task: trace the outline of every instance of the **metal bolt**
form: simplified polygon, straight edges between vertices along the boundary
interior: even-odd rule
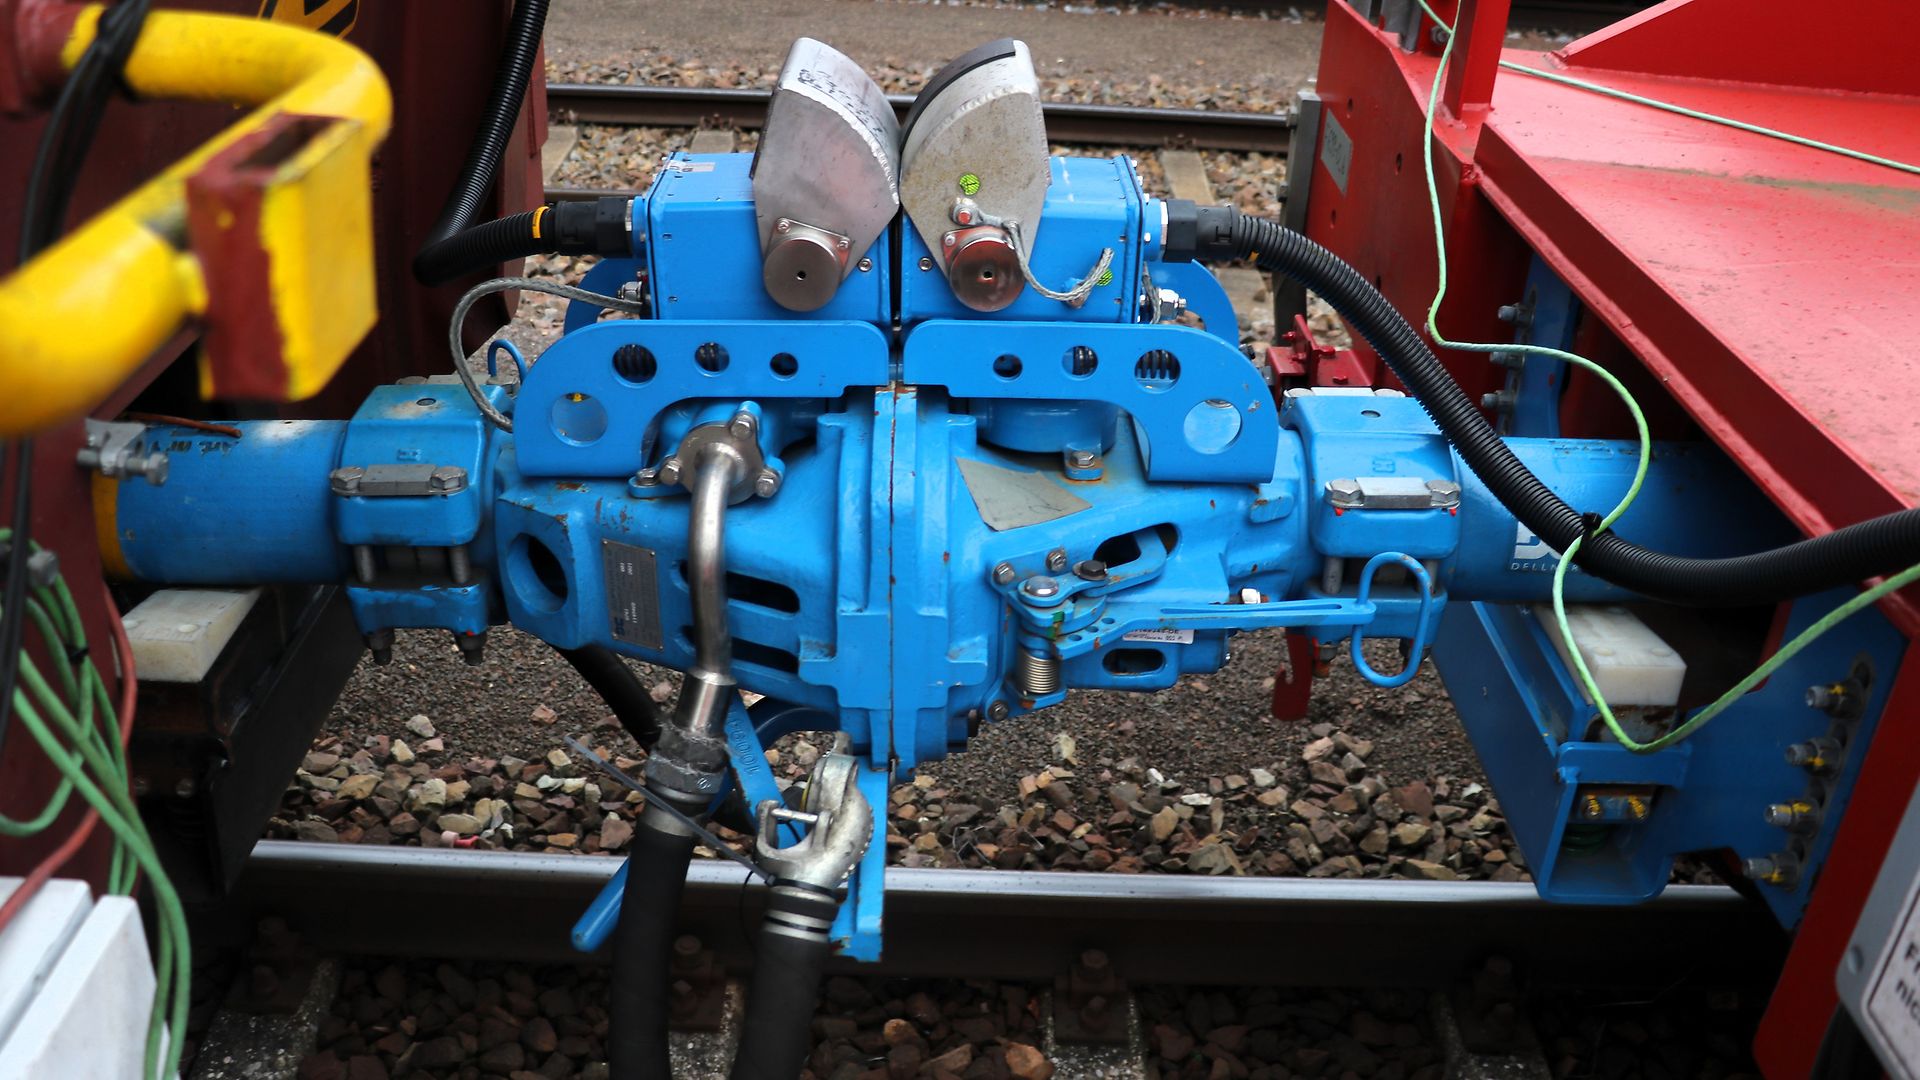
[[[1059,583],[1055,578],[1044,576],[1034,576],[1027,579],[1022,586],[1022,591],[1033,597],[1043,599],[1051,598],[1059,595],[1060,589]]]
[[[1067,554],[1063,548],[1055,548],[1046,555],[1046,565],[1049,571],[1059,573],[1067,569],[1069,562]]]
[[[1328,481],[1324,489],[1329,501],[1335,505],[1358,505],[1362,498],[1362,491],[1356,478],[1341,478]]]
[[[849,248],[849,240],[843,237],[836,240],[836,249],[844,251]]]
[[[1518,325],[1528,325],[1531,321],[1531,314],[1525,306],[1520,304],[1506,304],[1499,307],[1496,313],[1498,319],[1503,322]]]
[[[1011,583],[1016,575],[1016,570],[1010,562],[1001,562],[992,568],[991,579],[996,584],[1003,585]]]
[[[776,221],[775,226],[776,232],[785,234],[790,231],[791,223],[788,219],[782,218]]]
[[[660,483],[670,485],[679,483],[682,467],[680,460],[676,457],[670,457],[659,466],[657,476]]]
[[[442,466],[435,469],[429,479],[429,488],[434,491],[449,492],[457,491],[465,488],[467,479],[466,469],[456,466]]]
[[[1068,461],[1071,467],[1077,469],[1089,469],[1094,468],[1098,460],[1097,455],[1091,450],[1074,450],[1069,452]]]
[[[751,439],[756,435],[757,423],[752,413],[742,410],[734,414],[728,425],[728,434],[737,439]]]
[[[770,469],[763,469],[756,478],[754,488],[756,495],[762,498],[770,498],[779,490],[781,483],[781,478],[780,474]]]
[[[998,721],[1006,719],[1010,712],[1009,706],[1003,701],[995,701],[989,706],[988,713],[991,720]]]
[[[864,257],[857,262],[857,268],[862,272],[869,272],[872,268],[872,259]]]
[[[1081,579],[1091,581],[1101,581],[1106,579],[1108,575],[1108,567],[1103,561],[1092,559],[1077,562],[1073,568],[1074,574]]]
[[[1444,46],[1450,34],[1448,28],[1436,24],[1430,30],[1430,39],[1435,45]]]
[[[918,261],[918,269],[923,272],[931,271],[934,266],[933,260],[927,256],[923,256]]]
[[[193,798],[197,790],[197,785],[192,778],[183,778],[176,783],[174,793],[177,798],[186,799]]]
[[[1459,484],[1450,480],[1437,479],[1427,481],[1426,485],[1430,493],[1430,504],[1437,508],[1457,506],[1460,500],[1461,489]]]
[[[646,467],[637,471],[633,479],[634,486],[645,487],[656,486],[659,482],[659,467]]]
[[[1508,389],[1484,394],[1481,400],[1481,405],[1488,410],[1499,412],[1509,411],[1514,407],[1516,400],[1516,394]]]
[[[1780,852],[1771,856],[1753,857],[1742,860],[1742,871],[1749,879],[1784,888],[1793,888],[1800,878],[1799,858],[1787,852]]]
[[[1583,815],[1590,820],[1596,820],[1602,818],[1605,812],[1604,806],[1598,798],[1590,795],[1586,798],[1583,809]]]
[[[356,493],[365,474],[364,468],[353,466],[334,469],[329,476],[331,490],[336,494],[349,495]]]
[[[953,248],[957,242],[957,234],[950,232],[943,235],[943,247]]]

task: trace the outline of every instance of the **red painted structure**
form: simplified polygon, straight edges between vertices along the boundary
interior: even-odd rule
[[[1520,298],[1527,265],[1536,253],[1576,292],[1590,313],[1580,346],[1615,369],[1667,431],[1696,426],[1717,443],[1810,536],[1920,502],[1920,177],[1500,69],[1508,0],[1447,0],[1434,7],[1460,27],[1433,139],[1452,284],[1439,326],[1456,340],[1511,340],[1495,309]],[[1872,40],[1873,31],[1911,25],[1910,0],[1849,0],[1843,15],[1784,0],[1672,0],[1547,55],[1506,50],[1503,58],[1672,103],[1909,162],[1920,162],[1920,68]],[[1313,168],[1306,231],[1374,279],[1403,312],[1424,314],[1435,288],[1434,238],[1421,159],[1426,105],[1441,51],[1424,24],[1414,53],[1346,3],[1330,3],[1317,90],[1353,150],[1345,185],[1336,182],[1321,154],[1293,168]],[[1920,771],[1920,656],[1909,650],[1754,1049],[1769,1077],[1807,1076],[1836,1005],[1832,975]],[[1624,435],[1618,408],[1575,375],[1562,405],[1568,433]],[[1497,388],[1504,374],[1478,355],[1442,354],[1471,395]],[[1920,592],[1909,589],[1881,607],[1910,637],[1920,630]]]

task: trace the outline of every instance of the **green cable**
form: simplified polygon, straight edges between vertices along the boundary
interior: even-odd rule
[[[1597,685],[1575,641],[1566,613],[1564,595],[1565,576],[1586,537],[1576,537],[1556,562],[1551,593],[1556,626],[1579,683],[1618,742],[1632,753],[1651,753],[1677,744],[1728,708],[1803,649],[1849,616],[1920,578],[1919,564],[1849,599],[1813,623],[1734,686],[1669,733],[1642,744],[1623,729]],[[1610,527],[1632,504],[1642,488],[1651,457],[1650,437],[1644,414],[1626,387],[1611,373],[1592,360],[1567,351],[1534,345],[1452,342],[1439,331],[1436,318],[1449,285],[1446,240],[1434,164],[1433,143],[1439,96],[1456,36],[1425,0],[1418,1],[1428,17],[1448,30],[1427,102],[1423,159],[1436,241],[1437,289],[1427,313],[1426,330],[1436,344],[1462,351],[1547,357],[1580,367],[1603,381],[1627,407],[1634,420],[1638,442],[1638,461],[1634,477],[1625,494],[1593,531],[1594,536]],[[1537,77],[1675,113],[1918,174],[1920,167],[1689,109],[1502,60],[1501,66]]]

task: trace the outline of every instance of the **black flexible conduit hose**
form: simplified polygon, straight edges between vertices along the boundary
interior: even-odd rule
[[[1315,242],[1276,223],[1227,209],[1203,208],[1195,219],[1180,224],[1181,209],[1171,207],[1167,242],[1206,262],[1251,258],[1260,269],[1293,278],[1325,299],[1374,349],[1423,406],[1476,475],[1512,514],[1559,551],[1589,531],[1587,522],[1520,462],[1408,321],[1363,275]],[[1642,548],[1610,531],[1587,537],[1576,562],[1590,574],[1651,597],[1674,602],[1716,606],[1774,603],[1896,572],[1920,562],[1920,510],[1909,509],[1841,528],[1821,536],[1750,555],[1715,559],[1679,557]]]
[[[584,680],[603,700],[623,727],[643,748],[651,750],[661,735],[659,711],[648,690],[620,657],[604,646],[590,645],[578,648],[557,650],[576,670]]]
[[[831,952],[830,928],[838,906],[834,895],[808,887],[782,882],[770,892],[768,909],[756,941],[754,968],[743,1021],[741,1039],[730,1074],[730,1080],[790,1080],[800,1074],[812,1042],[811,1028],[824,967]]]
[[[491,186],[521,107],[541,42],[550,0],[519,0],[515,5],[487,106],[460,173],[436,223],[415,258],[412,268],[417,279],[427,284],[440,284],[461,272],[444,273],[446,267],[467,256],[487,238],[462,239]]]
[[[650,809],[644,812],[630,845],[620,916],[613,932],[609,1003],[608,1057],[612,1080],[672,1080],[668,1038],[671,968],[675,930],[695,837],[663,812]]]

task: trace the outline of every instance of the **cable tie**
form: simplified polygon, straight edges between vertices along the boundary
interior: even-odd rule
[[[716,852],[746,869],[752,874],[771,882],[771,876],[753,861],[735,851],[704,825],[672,805],[671,800],[655,796],[642,782],[631,777],[572,735],[565,735],[562,740],[576,753],[586,758],[603,771],[629,789],[646,796],[647,805],[662,810],[699,836],[705,839]]]

